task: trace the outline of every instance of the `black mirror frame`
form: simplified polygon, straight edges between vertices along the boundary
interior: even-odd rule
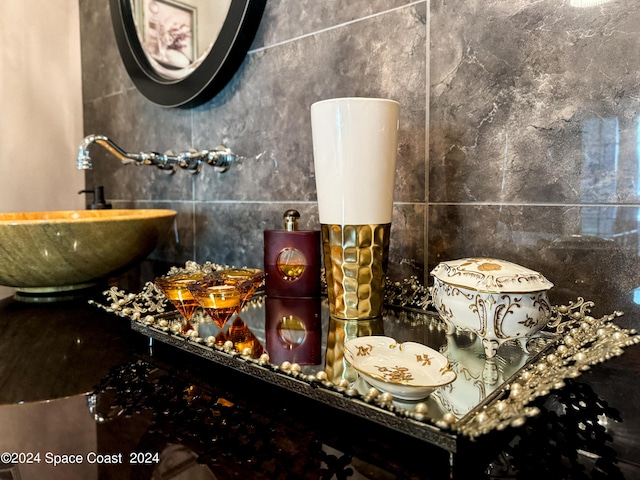
[[[210,100],[224,88],[234,75],[243,61],[257,31],[267,0],[232,0],[228,14],[218,37],[207,56],[194,72],[182,79],[173,80],[162,77],[157,73],[149,62],[144,52],[137,33],[130,0],[109,0],[113,27],[120,54],[128,74],[139,91],[152,102],[163,107],[172,107],[191,108],[202,104]]]

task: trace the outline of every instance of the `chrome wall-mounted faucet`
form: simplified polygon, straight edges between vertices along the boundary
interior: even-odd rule
[[[212,150],[189,151],[178,154],[168,153],[162,154],[155,152],[127,153],[105,136],[99,135],[90,135],[85,137],[80,145],[77,160],[77,169],[92,169],[92,160],[89,154],[89,149],[94,143],[100,145],[120,160],[124,164],[133,163],[137,165],[151,165],[173,173],[180,167],[194,173],[200,172],[202,164],[206,163],[212,166],[219,172],[225,172],[236,158],[235,154],[225,146],[221,145]]]

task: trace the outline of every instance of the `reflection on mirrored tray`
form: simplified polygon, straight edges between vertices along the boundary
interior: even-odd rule
[[[294,369],[299,375],[323,381],[345,392],[351,397],[360,397],[369,403],[390,407],[434,424],[455,421],[483,403],[492,393],[538,353],[539,348],[526,353],[517,342],[508,342],[502,346],[496,358],[486,359],[481,338],[467,331],[446,335],[447,327],[435,312],[425,311],[421,312],[389,307],[381,317],[368,320],[346,320],[330,317],[326,298],[280,298],[257,295],[244,309],[221,328],[200,308],[191,319],[192,329],[184,334],[184,318],[176,311],[140,316],[137,323],[147,329],[187,339],[194,344],[255,359],[259,362],[277,366],[280,370],[287,371]],[[371,386],[345,358],[345,344],[351,340],[372,335],[390,337],[399,343],[416,342],[443,354],[456,374],[454,381],[436,389],[423,397],[409,400],[391,395],[393,383],[388,388]],[[164,308],[156,306],[158,313]],[[547,343],[539,342],[540,348]]]

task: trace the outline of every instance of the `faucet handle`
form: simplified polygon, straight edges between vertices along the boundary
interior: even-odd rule
[[[230,166],[236,159],[236,155],[227,147],[223,145],[218,145],[214,150],[209,152],[206,158],[207,163],[215,168],[216,171],[220,173],[227,171]]]

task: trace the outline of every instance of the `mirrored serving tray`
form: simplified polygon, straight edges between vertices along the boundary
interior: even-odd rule
[[[613,321],[621,311],[595,319],[589,314],[594,304],[580,299],[568,305],[553,307],[553,317],[539,336],[530,342],[526,351],[516,342],[506,342],[500,348],[496,357],[487,360],[480,337],[464,331],[447,336],[445,325],[436,312],[431,310],[428,290],[413,279],[389,285],[386,293],[387,307],[382,317],[372,320],[349,321],[330,318],[325,298],[269,298],[260,293],[221,329],[214,325],[202,311],[194,319],[197,329],[188,334],[181,334],[183,319],[150,282],[141,293],[133,294],[113,288],[105,292],[107,303],[90,302],[106,310],[130,319],[132,329],[156,340],[341,410],[434,444],[451,452],[456,452],[459,437],[476,438],[492,430],[521,425],[538,411],[531,403],[534,399],[564,386],[564,379],[577,377],[590,366],[622,353],[624,348],[640,341],[635,331],[622,329]],[[455,382],[438,389],[426,398],[418,401],[402,401],[367,384],[344,359],[344,345],[349,339],[369,335],[386,335],[400,342],[420,342],[444,354],[457,375]]]

